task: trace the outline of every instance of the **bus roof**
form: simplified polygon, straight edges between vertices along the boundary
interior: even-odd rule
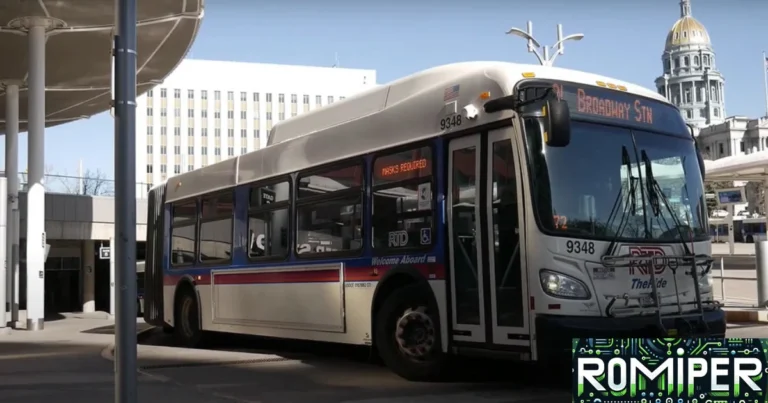
[[[167,180],[167,203],[276,176],[370,152],[437,136],[446,133],[438,127],[440,119],[450,113],[460,113],[465,106],[473,104],[480,112],[478,117],[464,123],[462,129],[514,117],[514,111],[505,111],[488,114],[482,112],[481,94],[489,91],[492,99],[510,95],[519,81],[531,77],[565,81],[594,86],[600,82],[626,87],[627,92],[667,103],[666,99],[657,93],[636,85],[593,74],[561,68],[500,62],[464,62],[432,68],[368,90],[348,98],[279,123],[272,128],[265,148],[172,177]]]

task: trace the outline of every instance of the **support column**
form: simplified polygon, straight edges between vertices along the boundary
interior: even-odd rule
[[[7,179],[3,177],[0,177],[0,261],[5,261],[6,255],[6,240],[7,218],[6,214],[7,190]],[[6,271],[7,267],[4,264],[0,269],[0,334],[8,333],[10,329],[7,327],[6,304],[6,300],[7,296],[6,291]]]
[[[5,170],[7,181],[7,200],[6,261],[6,294],[11,314],[8,319],[10,327],[17,327],[19,319],[18,315],[19,303],[19,216],[18,201],[19,183],[18,160],[19,104],[19,83],[7,83],[5,88],[6,94],[6,107],[5,114],[6,118],[5,149]]]
[[[28,184],[26,220],[27,227],[26,236],[27,315],[26,330],[37,331],[44,329],[44,308],[45,273],[44,268],[46,238],[45,229],[44,147],[45,123],[45,26],[33,25],[29,27],[28,42],[29,65],[28,92]]]
[[[93,240],[83,241],[83,264],[82,281],[83,287],[82,304],[82,312],[87,313],[95,312],[95,245]]]

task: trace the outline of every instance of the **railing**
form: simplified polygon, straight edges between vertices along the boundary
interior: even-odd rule
[[[43,184],[47,193],[114,197],[115,181],[98,176],[82,176],[84,177],[52,174],[45,174]],[[136,182],[136,199],[146,199],[149,191],[152,185],[147,183]],[[20,173],[20,191],[24,192],[28,189],[27,176],[25,173]]]

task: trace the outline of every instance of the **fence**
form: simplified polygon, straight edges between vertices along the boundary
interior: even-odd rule
[[[71,194],[97,196],[114,197],[115,181],[110,179],[94,176],[89,177],[87,176],[82,177],[65,175],[47,174],[44,178],[43,184],[47,193]],[[148,192],[152,185],[148,183],[136,182],[136,199],[146,199]],[[20,191],[26,191],[28,186],[26,175],[25,173],[20,173]]]

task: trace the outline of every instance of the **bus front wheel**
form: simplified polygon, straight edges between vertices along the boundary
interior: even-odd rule
[[[187,288],[182,291],[177,300],[175,305],[174,324],[174,335],[178,343],[183,346],[191,348],[199,347],[202,343],[203,336],[202,327],[200,322],[199,309],[196,296],[193,290]]]
[[[403,378],[413,381],[432,381],[440,379],[446,366],[446,355],[442,350],[438,317],[438,309],[430,298],[431,290],[425,285],[414,284],[397,289],[386,298],[376,316],[375,342],[380,356],[388,367]]]

